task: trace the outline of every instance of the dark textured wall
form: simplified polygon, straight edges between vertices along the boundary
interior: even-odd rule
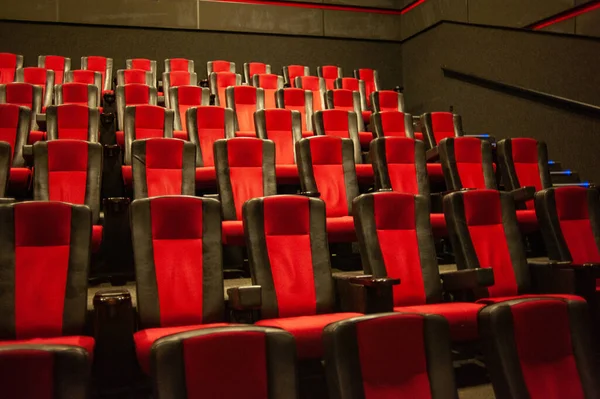
[[[206,61],[224,59],[236,62],[241,73],[243,62],[258,61],[270,63],[274,73],[281,73],[281,66],[298,63],[310,66],[312,73],[316,75],[316,66],[334,64],[342,67],[346,76],[352,76],[353,68],[368,67],[379,70],[383,86],[390,88],[402,84],[401,52],[400,43],[270,35],[158,29],[126,28],[17,22],[0,22],[0,37],[15,37],[19,40],[8,40],[3,43],[2,50],[24,54],[26,66],[36,65],[39,54],[57,54],[72,57],[73,69],[79,69],[79,58],[84,55],[103,55],[113,57],[115,69],[125,68],[125,58],[140,57],[161,60],[172,57],[194,58],[199,78],[204,78],[206,73]],[[159,61],[159,71],[163,67]]]
[[[450,23],[443,23],[403,43],[403,75],[408,111],[417,114],[426,111],[447,111],[451,105],[462,115],[465,131],[473,133],[490,133],[499,139],[507,137],[533,137],[547,142],[551,159],[563,161],[567,167],[580,171],[584,178],[599,182],[598,154],[600,150],[600,119],[590,118],[444,77],[441,66],[511,84],[517,85],[600,106],[600,77],[596,72],[600,59],[600,40],[494,28],[486,28]]]

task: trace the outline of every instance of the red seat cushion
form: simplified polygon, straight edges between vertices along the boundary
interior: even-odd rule
[[[362,117],[365,124],[368,125],[370,122],[370,120],[372,113],[371,111],[362,111]]]
[[[231,220],[227,221],[222,221],[222,240],[224,245],[232,245],[245,246],[245,241],[243,225],[243,221],[236,221]]]
[[[298,169],[296,165],[276,165],[276,179],[278,184],[299,184],[299,180]]]
[[[425,141],[423,140],[424,136],[423,138],[423,133],[421,132],[414,132],[414,137],[416,140]]]
[[[517,218],[520,228],[523,233],[530,233],[539,230],[537,218],[535,210],[516,210]]]
[[[103,226],[101,225],[95,225],[93,226],[92,235],[92,253],[98,253],[100,249],[102,241],[103,233]]]
[[[216,187],[216,172],[215,167],[211,166],[209,167],[197,167],[195,175],[196,187],[197,188]]]
[[[124,132],[122,131],[116,131],[116,141],[118,145],[122,148],[124,147]]]
[[[368,151],[370,143],[373,139],[373,134],[370,132],[359,132],[359,139],[362,150],[363,149]]]
[[[28,145],[32,145],[39,141],[42,141],[46,139],[46,134],[45,132],[32,130],[29,134],[28,141]]]
[[[173,133],[173,137],[179,139],[183,140],[188,141],[188,136],[187,131],[174,130]]]
[[[302,131],[302,137],[305,138],[312,137],[314,136],[314,132],[310,131]]]
[[[446,318],[449,324],[450,328],[451,339],[456,342],[476,340],[478,337],[478,326],[477,319],[479,310],[486,305],[477,303],[455,302],[451,303],[442,303],[403,307],[395,307],[393,311],[400,312],[411,312],[433,314],[441,315]]]
[[[125,187],[130,188],[132,187],[132,166],[130,165],[123,165],[122,168],[122,175]]]
[[[444,177],[441,164],[439,163],[428,163],[426,164],[427,168],[427,171],[429,178],[430,181],[440,182],[444,182]]]
[[[357,179],[359,184],[366,185],[374,185],[374,174],[373,169],[371,164],[355,164],[356,169]]]
[[[329,242],[339,243],[340,242],[352,242],[357,241],[356,233],[354,227],[354,222],[352,216],[343,216],[341,217],[327,217],[326,222],[327,230]]]
[[[11,192],[20,192],[27,191],[29,187],[32,173],[30,169],[26,168],[11,168],[9,174],[9,188]]]
[[[488,305],[495,304],[501,302],[518,299],[539,298],[556,298],[570,300],[581,301],[585,301],[585,299],[581,297],[576,295],[564,294],[523,294],[525,295],[513,296],[498,297],[488,298],[483,298],[476,301],[476,302],[481,304]]]
[[[166,336],[193,330],[217,327],[224,327],[230,325],[225,323],[215,323],[211,324],[171,327],[146,329],[134,333],[134,340],[138,362],[141,368],[145,373],[150,374],[150,357],[152,345],[159,339]]]
[[[252,131],[236,131],[235,136],[238,137],[245,137],[256,138],[256,132]]]
[[[430,218],[431,226],[435,237],[445,237],[449,235],[447,231],[445,218],[443,213],[431,213]]]
[[[310,359],[321,358],[323,353],[322,334],[324,327],[332,323],[342,320],[363,315],[358,313],[334,313],[318,315],[293,317],[277,319],[270,319],[258,321],[255,325],[273,327],[285,330],[293,335],[296,341],[296,346],[298,357],[304,359]]]
[[[95,343],[94,338],[86,336],[61,336],[63,337],[43,338],[36,338],[25,340],[12,340],[0,341],[0,346],[13,345],[25,345],[29,344],[34,345],[67,345],[80,347],[88,351],[90,362],[94,353],[94,347]]]

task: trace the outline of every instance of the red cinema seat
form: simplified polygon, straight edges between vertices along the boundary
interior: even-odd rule
[[[172,138],[152,138],[133,141],[132,148],[133,161],[132,166],[134,199],[171,195],[188,195],[193,196],[195,192],[195,145],[190,142]]]
[[[170,100],[170,90],[172,87],[185,86],[197,86],[197,77],[196,73],[192,73],[184,71],[176,71],[172,72],[167,72],[163,73],[163,90],[165,98],[165,107],[171,107]]]
[[[217,185],[221,202],[223,218],[223,243],[230,245],[245,245],[244,233],[242,222],[242,206],[249,199],[276,194],[276,180],[274,159],[275,155],[275,146],[272,141],[253,138],[238,137],[233,139],[217,140],[214,145],[214,152],[217,177]]]
[[[405,137],[387,137],[376,139],[371,143],[370,152],[374,172],[376,189],[381,189],[416,195],[420,195],[429,200],[430,196],[430,191],[428,171],[425,159],[425,147],[424,143]],[[430,223],[435,237],[443,237],[447,236],[446,222],[443,213],[430,213]]]
[[[155,82],[151,71],[148,71],[140,69],[121,69],[117,71],[117,85],[121,86],[123,85],[136,83],[150,86],[155,88]]]
[[[54,84],[62,84],[64,80],[64,76],[66,72],[70,71],[71,65],[71,59],[67,57],[52,55],[40,55],[38,58],[38,67],[39,67],[51,70],[54,72]]]
[[[10,170],[12,154],[12,147],[8,142],[0,141],[0,200],[6,196],[6,189],[7,189]]]
[[[295,87],[303,89],[307,91],[311,91],[313,96],[313,112],[326,109],[325,98],[326,87],[324,79],[322,78],[311,76],[297,76],[295,80]]]
[[[226,89],[226,100],[227,108],[235,110],[236,122],[236,136],[247,137],[256,137],[256,132],[254,124],[254,112],[265,108],[264,91],[262,89],[251,86],[233,86]]]
[[[17,68],[16,75],[16,82],[20,82],[29,83],[39,87],[42,89],[42,105],[44,111],[47,106],[52,105],[54,84],[54,72],[48,69],[36,67]]]
[[[101,73],[92,71],[82,70],[72,70],[74,71],[69,71],[65,74],[64,79],[65,83],[71,83],[69,82],[77,83],[81,83],[93,85],[97,87],[98,93],[98,99],[97,101],[99,105],[101,100],[102,86],[102,77]]]
[[[207,75],[209,76],[213,73],[227,72],[236,73],[236,66],[234,62],[227,61],[221,60],[217,60],[215,61],[211,61],[207,62]]]
[[[225,310],[223,295],[223,280],[220,203],[214,199],[186,196],[164,196],[135,200],[131,205],[131,220],[136,278],[139,325],[139,331],[134,334],[134,339],[138,361],[144,373],[151,374],[151,359],[160,339],[175,334],[202,329],[227,326],[223,321]]]
[[[587,308],[585,303],[578,301],[544,298],[540,299],[515,300],[488,306],[481,311],[479,318],[483,352],[496,398],[525,398],[536,399],[559,398],[592,398],[600,396],[600,388],[597,364],[594,357],[593,344]]]
[[[334,110],[332,109],[353,112],[357,120],[357,126],[359,134],[360,144],[362,148],[368,148],[368,146],[373,137],[372,133],[366,131],[360,105],[360,97],[359,92],[343,89],[336,89],[326,91],[326,101],[327,109]]]
[[[373,107],[372,103],[369,102],[373,93],[381,90],[381,85],[379,79],[378,71],[373,69],[363,68],[362,69],[354,70],[354,77],[363,81],[365,85],[365,96],[369,106]],[[375,113],[380,111],[374,110]],[[401,108],[400,111],[404,111]]]
[[[183,332],[167,336],[156,341],[151,351],[152,374],[157,398],[184,399],[206,397],[210,398],[231,399],[245,398],[252,399],[299,399],[296,365],[296,355],[295,342],[292,335],[279,329],[250,326],[228,326]],[[235,384],[231,376],[235,376]]]
[[[47,140],[67,139],[85,141],[95,143],[99,142],[99,124],[100,114],[98,108],[89,107],[85,105],[73,104],[65,104],[61,105],[48,107],[46,114],[47,134]]]
[[[202,106],[189,108],[186,115],[187,123],[187,130],[190,141],[196,145],[196,188],[216,187],[216,179],[215,162],[213,152],[214,144],[217,140],[235,137],[235,115],[233,110],[215,106]]]
[[[295,88],[286,88],[277,90],[276,95],[277,108],[297,111],[301,114],[302,130],[303,135],[308,136],[312,136],[312,132],[313,128],[312,124],[313,114],[313,96],[311,91]]]
[[[257,134],[260,139],[269,140],[273,141],[275,144],[276,177],[279,184],[291,184],[296,185],[299,183],[298,170],[296,164],[296,143],[302,139],[301,120],[301,116],[299,112],[290,110],[280,109],[266,109],[255,112],[255,122]]]
[[[171,72],[182,71],[184,72],[195,73],[194,61],[189,59],[181,58],[173,58],[169,59],[165,59],[164,64],[165,68],[165,72]]]
[[[92,212],[92,252],[97,253],[101,247],[103,232],[103,228],[100,222],[100,203],[102,172],[102,146],[98,143],[92,143],[79,140],[62,139],[36,143],[33,147],[34,159],[34,199],[38,201],[57,201],[88,206]]]
[[[375,113],[391,111],[401,112],[405,112],[405,105],[404,98],[403,94],[392,90],[383,90],[381,91],[372,92],[370,96],[370,104],[372,108]]]
[[[298,65],[290,65],[286,66],[283,66],[282,71],[283,69],[283,74],[285,83],[288,87],[292,87],[292,88],[296,87],[296,77],[309,76],[310,74],[310,70],[308,66]]]
[[[362,163],[362,159],[361,148],[359,138],[359,130],[357,124],[356,112],[337,109],[330,109],[332,110],[317,111],[314,116],[315,130],[316,135],[333,136],[352,139],[353,147],[354,162],[358,164]]]
[[[271,74],[271,66],[268,64],[257,62],[251,62],[249,63],[244,63],[243,68],[244,66],[244,80],[247,84],[251,84],[254,74]]]
[[[327,227],[328,238],[330,242],[348,242],[357,241],[352,216],[352,200],[359,195],[359,191],[354,162],[352,140],[331,136],[317,136],[301,140],[297,146],[300,153],[300,161],[298,166],[302,191],[308,195],[314,196],[319,195],[326,205]]]
[[[356,78],[338,78],[334,83],[335,89],[339,89],[350,90],[354,92],[358,92],[360,99],[360,111],[363,121],[365,125],[369,123],[372,113],[367,103],[366,90],[365,86],[365,82]]]
[[[154,85],[152,85],[156,87],[157,72],[157,64],[156,60],[152,60],[143,58],[136,58],[132,59],[126,59],[126,69],[135,69],[147,71],[151,72],[152,74]]]
[[[409,313],[396,314],[385,313],[347,319],[327,326],[324,331],[325,365],[331,396],[341,399],[362,398],[415,398],[452,399],[458,397],[454,376],[452,361],[452,354],[448,336],[448,325],[440,316]]]
[[[11,53],[0,53],[0,84],[10,83],[15,81],[15,74],[17,69],[23,67],[23,56]]]
[[[252,85],[255,87],[263,89],[264,95],[264,108],[268,109],[272,109],[276,108],[276,91],[284,88],[284,81],[282,76],[271,74],[253,74]]]
[[[121,132],[124,128],[124,116],[126,107],[138,105],[157,105],[157,89],[153,87],[143,84],[137,84],[129,84],[122,86],[117,86],[116,93],[116,98],[118,118],[118,127]]]
[[[413,118],[411,114],[398,111],[385,111],[374,113],[371,118],[371,127],[375,138],[388,137],[407,137],[415,139],[415,134],[413,126]]]
[[[262,302],[260,312],[262,319],[254,324],[261,326],[280,328],[292,334],[296,340],[297,354],[300,359],[320,359],[323,354],[322,332],[327,324],[361,315],[357,313],[336,312],[335,294],[325,228],[325,203],[319,199],[293,195],[281,195],[248,200],[243,208],[243,219],[249,247],[248,253],[253,284],[260,286]]]
[[[89,56],[87,57],[81,57],[81,70],[87,70],[92,71],[100,73],[102,78],[101,89],[102,93],[112,91],[112,85],[113,59],[100,56]]]
[[[325,66],[321,66],[317,67],[317,76],[324,79],[326,86],[326,90],[333,90],[335,87],[335,80],[343,77],[342,68],[336,66],[330,65]]]
[[[27,108],[12,104],[0,104],[0,141],[5,143],[10,147],[8,161],[10,168],[8,176],[9,186],[9,190],[20,193],[25,192],[29,189],[31,176],[31,171],[26,165],[23,155],[23,146],[28,142],[30,118],[31,111]],[[0,85],[0,95],[2,86]]]
[[[454,114],[447,112],[434,112],[430,113],[426,113],[421,116],[421,122],[423,126],[423,137],[427,145],[428,150],[434,148],[445,138],[459,137],[463,136],[462,123],[460,115]]]
[[[225,91],[227,87],[234,86],[238,86],[242,84],[241,75],[230,72],[214,72],[209,75],[209,82],[211,93],[211,95],[215,96],[215,105],[224,107],[226,104],[226,98]]]
[[[0,86],[0,104],[11,104],[29,108],[30,111],[29,116],[30,116],[29,127],[31,131],[29,135],[28,143],[32,143],[43,138],[43,134],[37,130],[36,115],[42,112],[42,89],[38,86],[27,83],[8,83]]]
[[[71,82],[60,84],[55,86],[55,97],[54,101],[55,105],[76,104],[97,108],[99,96],[98,88],[94,85],[83,83],[77,83]]]
[[[170,108],[175,111],[175,120],[174,129],[180,131],[184,130],[186,123],[186,113],[189,108],[201,106],[208,106],[210,101],[210,92],[208,88],[203,88],[198,86],[184,85],[182,86],[170,87],[169,96]]]

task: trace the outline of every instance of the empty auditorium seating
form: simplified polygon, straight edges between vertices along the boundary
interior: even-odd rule
[[[71,66],[71,59],[67,57],[52,55],[40,55],[38,58],[38,67],[49,69],[54,72],[54,84],[62,84],[64,80],[64,74],[70,70]]]
[[[444,319],[436,315],[414,314],[410,313],[396,314],[385,313],[380,315],[364,316],[341,321],[327,326],[324,331],[325,365],[330,397],[342,399],[367,398],[412,398],[453,399],[458,397],[454,379],[451,350],[448,338],[448,326]]]
[[[92,71],[82,70],[75,70],[66,72],[64,79],[65,82],[69,82],[90,84],[96,86],[98,90],[98,104],[100,104],[100,97],[103,90],[102,87],[102,77],[101,73]]]
[[[132,144],[132,158],[133,191],[135,199],[171,195],[195,195],[195,146],[191,142],[170,138],[151,138],[142,140],[135,140]]]
[[[102,156],[103,150],[101,145],[97,143],[91,143],[79,140],[66,140],[53,140],[34,144],[33,148],[35,172],[33,190],[34,199],[40,201],[57,201],[80,205],[85,205],[89,207],[92,213],[92,252],[97,252],[100,248],[102,240],[103,229],[99,222],[102,173]]]
[[[267,109],[256,111],[255,116],[256,135],[261,139],[274,141],[275,147],[276,177],[279,184],[298,184],[298,170],[296,164],[295,144],[302,139],[301,114],[296,111],[281,109]]]
[[[308,66],[298,65],[289,65],[287,66],[283,66],[283,73],[284,79],[286,86],[291,87],[296,87],[296,77],[306,76],[310,76],[310,71]]]
[[[156,88],[143,84],[136,84],[134,83],[122,86],[117,86],[116,92],[116,96],[118,119],[118,126],[120,130],[124,130],[124,117],[126,106],[143,105],[157,105],[157,92]]]
[[[81,70],[87,70],[101,73],[101,86],[102,92],[106,92],[112,90],[112,79],[113,63],[113,59],[99,56],[90,56],[86,57],[81,57]]]
[[[227,326],[222,321],[225,313],[223,291],[220,206],[218,200],[187,196],[165,196],[132,201],[131,210],[132,237],[136,278],[138,311],[140,331],[135,333],[134,338],[138,361],[143,371],[151,373],[150,361],[154,343],[161,338],[183,332],[206,328]]]
[[[42,102],[42,90],[40,87],[27,83],[8,83],[0,86],[0,104],[13,104],[28,108],[31,112],[28,114],[30,118],[29,124],[29,128],[33,130],[37,129],[36,115],[41,112]],[[30,142],[32,137],[29,137]],[[40,139],[41,137],[35,139]]]
[[[0,84],[14,82],[15,78],[16,69],[23,67],[23,57],[24,56],[10,53],[0,53]]]
[[[55,96],[54,101],[55,105],[70,104],[74,104],[85,105],[91,107],[97,107],[99,99],[99,92],[97,87],[91,84],[70,82],[57,85],[56,84],[54,92]]]
[[[543,299],[514,300],[486,307],[481,311],[479,319],[483,351],[496,398],[529,398],[534,399],[557,398],[587,398],[600,397],[600,388],[597,364],[595,359],[586,303],[579,301],[565,300],[544,298]]]
[[[117,85],[123,85],[135,83],[147,85],[155,88],[155,81],[151,71],[148,71],[140,69],[121,69],[117,71]]]
[[[413,118],[411,114],[398,111],[384,111],[374,113],[371,118],[371,122],[370,126],[375,138],[388,137],[404,137],[415,138],[415,135],[413,125]]]
[[[269,109],[276,108],[276,98],[275,94],[278,89],[282,89],[284,86],[284,81],[282,76],[271,74],[254,74],[252,80],[252,86],[263,89],[264,95],[264,108]]]
[[[262,301],[260,309],[262,319],[256,325],[281,328],[291,333],[295,338],[298,357],[302,359],[320,359],[323,354],[322,332],[325,326],[333,322],[361,315],[357,313],[336,313],[334,286],[325,229],[325,204],[322,200],[302,196],[282,195],[248,200],[243,208],[244,228],[247,234],[249,260],[253,284],[260,286]]]
[[[337,89],[351,90],[351,91],[359,93],[359,102],[360,106],[359,110],[361,113],[364,124],[370,123],[371,111],[367,103],[365,84],[365,82],[356,78],[337,78],[334,83],[334,88]]]
[[[439,144],[439,154],[447,189],[451,190],[472,189],[497,189],[491,144],[487,141],[472,137],[459,137],[457,138],[444,138]],[[531,232],[538,229],[538,225],[535,211],[530,209],[517,210],[517,217],[521,229],[525,232]],[[511,192],[517,201],[519,190]],[[524,202],[519,197],[518,202]]]
[[[100,114],[98,108],[77,104],[65,104],[61,105],[47,107],[46,115],[47,140],[68,139],[86,141],[95,143],[99,141],[99,124]]]
[[[195,61],[187,59],[181,58],[172,58],[170,59],[165,59],[164,64],[165,68],[165,72],[171,72],[182,71],[191,73],[195,73],[194,62]]]
[[[16,191],[22,192],[28,189],[31,176],[31,170],[27,168],[23,155],[23,146],[28,142],[30,118],[31,111],[27,108],[12,104],[0,104],[0,142],[6,142],[10,147],[10,151],[9,162],[10,166],[9,177],[9,186]],[[0,95],[1,91],[2,85],[0,85]]]
[[[443,302],[442,288],[447,292],[451,291],[446,284],[441,284],[434,243],[429,217],[429,199],[423,196],[396,192],[381,192],[362,195],[354,200],[353,207],[354,220],[359,243],[364,273],[377,278],[385,278],[400,279],[400,284],[392,287],[394,312],[415,312],[441,315],[447,319],[450,325],[450,335],[453,341],[460,342],[476,340],[478,336],[477,321],[477,314],[484,305],[465,302]],[[472,276],[484,274],[489,284],[493,283],[493,274],[488,270],[471,270]],[[479,286],[464,286],[463,289],[475,289]],[[446,282],[448,274],[443,274],[441,282]]]
[[[35,85],[42,89],[42,107],[46,107],[52,104],[54,83],[54,72],[48,69],[36,67],[17,68],[16,75],[16,82],[23,82]]]
[[[192,72],[180,71],[175,71],[173,72],[167,72],[163,73],[163,88],[165,99],[165,107],[171,107],[170,102],[170,88],[180,86],[197,86],[197,77],[196,73]]]
[[[271,74],[271,66],[268,64],[257,62],[251,62],[249,63],[244,63],[243,68],[244,66],[244,80],[247,84],[251,84],[254,74]],[[283,88],[283,83],[282,86]]]
[[[326,88],[324,79],[322,78],[311,76],[297,76],[295,79],[295,87],[310,91],[312,92],[313,98],[313,111],[323,110],[326,109],[325,98]]]
[[[216,140],[235,137],[235,115],[233,110],[215,106],[201,106],[188,109],[186,114],[187,124],[187,131],[190,141],[196,145],[196,187],[200,188],[211,187],[216,187],[216,180],[215,163],[213,153],[213,148]]]
[[[151,351],[155,398],[160,399],[186,399],[204,397],[227,399],[247,398],[252,399],[299,399],[297,381],[295,341],[292,335],[279,329],[250,326],[230,326],[232,327],[211,328],[174,334],[157,340]]]
[[[214,145],[214,153],[217,176],[217,184],[222,207],[223,221],[223,244],[238,245],[245,245],[242,221],[242,206],[249,199],[276,194],[276,183],[274,159],[275,155],[275,146],[272,141],[255,138],[238,137],[236,138],[216,141]]]
[[[183,86],[170,87],[169,96],[170,108],[175,111],[174,130],[184,130],[186,125],[186,113],[189,108],[199,106],[208,106],[210,101],[210,93],[208,88],[202,88],[198,86],[185,85]]]
[[[429,200],[430,192],[428,168],[431,164],[426,164],[425,157],[425,147],[424,143],[405,137],[386,137],[376,139],[371,143],[370,152],[373,167],[376,189],[391,190],[402,193],[420,195]],[[430,218],[431,227],[435,236],[442,237],[447,235],[446,222],[442,213],[431,213]]]
[[[330,242],[348,242],[356,240],[352,216],[352,201],[359,193],[354,162],[353,145],[351,140],[333,136],[317,136],[301,140],[297,146],[300,152],[299,162],[298,166],[302,190],[309,196],[318,196],[326,203],[327,229],[328,237]]]
[[[426,113],[421,116],[421,122],[424,128],[423,134],[428,150],[436,147],[442,139],[446,138],[463,136],[461,117],[459,115],[446,112],[433,112],[431,113]]]
[[[507,190],[514,190],[524,187],[534,187],[536,192],[552,186],[548,163],[548,156],[546,144],[531,138],[514,138],[501,140],[497,144],[497,150],[498,162],[502,175],[502,181]],[[534,208],[533,201],[527,201],[526,206],[530,209]]]
[[[312,134],[313,126],[312,127],[313,103],[313,96],[311,91],[295,88],[286,88],[277,90],[276,95],[276,99],[277,107],[300,112],[301,116],[302,128],[303,134],[308,136]]]
[[[353,112],[357,120],[357,127],[359,132],[363,132],[368,134],[361,135],[361,145],[368,147],[368,143],[372,140],[372,134],[366,132],[362,115],[359,92],[345,89],[335,89],[326,91],[326,105],[327,109],[334,109]]]
[[[207,62],[207,73],[209,77],[213,72],[219,73],[220,72],[229,72],[236,73],[236,66],[234,62],[225,61],[221,60],[211,61]]]
[[[136,58],[132,59],[126,59],[126,69],[136,69],[153,72],[152,73],[154,85],[156,87],[157,69],[157,64],[156,60],[152,60],[141,58]]]
[[[234,109],[236,118],[236,135],[246,137],[256,137],[256,133],[254,123],[254,113],[258,110],[265,108],[264,92],[263,89],[250,86],[235,86],[229,87],[225,90],[227,108]]]
[[[12,153],[13,151],[11,146],[8,142],[0,141],[0,199],[5,197],[8,184],[8,181],[11,164]]]
[[[215,105],[220,106],[226,106],[226,100],[225,91],[227,87],[232,86],[237,86],[242,84],[241,75],[230,72],[214,72],[209,75],[209,82],[210,86],[211,94],[215,96]]]
[[[531,293],[531,287],[537,279],[535,267],[528,264],[519,227],[517,222],[514,199],[511,194],[494,190],[481,189],[455,192],[444,196],[444,211],[450,238],[455,254],[458,269],[491,268],[494,272],[494,285],[475,291],[480,303],[494,303],[509,299],[542,296],[551,296],[582,300],[575,295]],[[541,266],[549,270],[548,264]],[[542,290],[544,286],[537,289]]]
[[[2,304],[5,309],[0,320],[0,348],[18,345],[21,349],[20,353],[0,354],[1,369],[6,370],[9,362],[9,368],[17,377],[26,370],[16,368],[31,366],[40,373],[30,397],[57,397],[51,393],[66,389],[70,397],[74,392],[69,390],[71,378],[76,379],[89,369],[94,347],[94,339],[83,335],[87,302],[87,284],[90,262],[91,210],[85,206],[57,202],[33,201],[0,206],[0,238],[1,248],[0,268],[6,277],[2,280]],[[47,355],[29,352],[39,349],[38,345],[43,347],[57,345],[64,349],[73,348],[73,354],[82,360],[76,363],[83,367],[78,370],[62,370],[61,363],[55,363],[52,369]],[[54,378],[65,378],[52,388],[51,370],[56,371]],[[8,394],[3,384],[3,396]],[[8,376],[3,373],[2,380]],[[9,397],[23,397],[18,395]]]
[[[389,90],[382,90],[375,92],[371,93],[370,98],[370,104],[374,112],[396,111],[403,112],[405,111],[405,107],[404,98],[403,94],[395,91]]]
[[[369,102],[373,93],[381,90],[381,87],[379,79],[378,71],[372,69],[364,68],[362,69],[354,70],[354,77],[363,81],[365,85],[365,95],[368,103]],[[398,110],[403,111],[403,108]],[[380,111],[374,110],[376,112]]]
[[[317,76],[325,80],[326,90],[331,90],[335,88],[335,80],[343,77],[342,68],[336,66],[329,65],[325,66],[321,66],[317,67]]]
[[[361,147],[359,138],[358,121],[355,112],[343,110],[331,109],[332,110],[317,111],[314,116],[315,130],[316,135],[321,135],[334,136],[351,139],[353,146],[354,163],[362,163]]]

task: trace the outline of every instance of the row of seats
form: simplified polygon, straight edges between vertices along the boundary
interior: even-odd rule
[[[585,397],[580,392],[598,393],[591,353],[585,301],[572,290],[546,293],[584,269],[593,267],[574,263],[532,265],[527,261],[517,223],[514,199],[510,194],[486,189],[451,193],[443,199],[459,271],[440,274],[437,267],[426,197],[392,192],[368,193],[354,199],[353,212],[365,276],[332,275],[326,233],[326,205],[321,199],[290,195],[253,198],[241,207],[253,285],[228,288],[229,306],[234,312],[259,311],[251,321],[261,329],[233,325],[224,318],[220,203],[214,199],[185,196],[166,196],[135,200],[130,208],[136,275],[139,330],[133,335],[139,367],[153,378],[161,397],[196,397],[195,392],[240,368],[240,378],[248,378],[249,385],[231,387],[230,397],[238,397],[259,382],[278,378],[271,367],[254,367],[256,359],[271,359],[287,381],[293,380],[294,360],[325,359],[332,390],[349,393],[384,392],[419,395],[434,386],[414,376],[439,371],[445,374],[442,392],[454,392],[450,363],[450,342],[470,343],[485,338],[490,371],[496,392],[527,392],[537,399],[560,391],[560,397]],[[11,367],[38,370],[54,358],[57,372],[78,367],[79,371],[61,380],[60,389],[82,388],[92,357],[95,339],[80,334],[84,326],[92,228],[90,208],[63,203],[34,201],[0,206],[0,243],[5,249],[0,266],[10,278],[4,282],[5,299],[0,359],[18,359]],[[588,209],[600,205],[597,190],[576,187],[546,189],[535,196],[547,220],[560,230],[547,228],[555,246],[568,246],[574,233],[579,241],[586,233],[586,252],[600,254],[593,234],[600,226]],[[52,377],[32,387],[6,380],[17,398],[32,388],[38,394],[52,386]],[[196,375],[205,368],[213,369],[206,375],[220,378],[206,381]],[[526,382],[513,386],[513,376],[523,373]],[[398,315],[361,317],[366,313],[393,312]],[[362,373],[349,375],[341,370],[357,371],[356,352]],[[528,368],[514,367],[514,353]],[[390,363],[402,370],[390,375]],[[343,295],[364,300],[337,300]],[[513,336],[515,344],[506,346],[506,338]],[[548,283],[549,272],[556,284]],[[364,367],[374,370],[370,377]]]

